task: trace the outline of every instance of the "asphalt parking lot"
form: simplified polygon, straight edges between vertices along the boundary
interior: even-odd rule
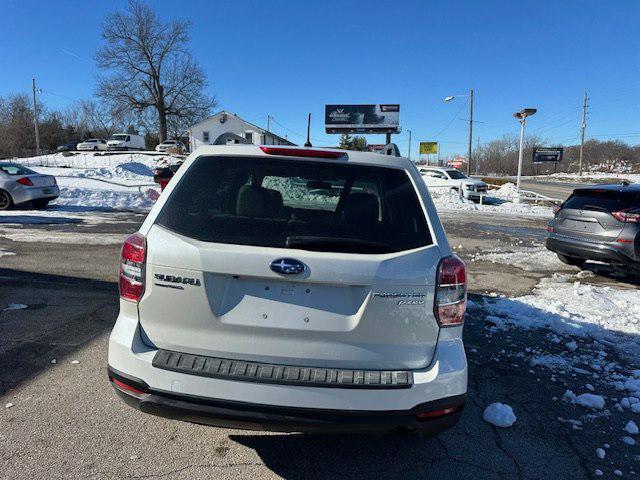
[[[482,220],[457,213],[442,216],[451,243],[469,264],[471,301],[464,334],[470,368],[469,400],[459,426],[433,439],[393,435],[375,436],[277,434],[218,429],[147,416],[124,405],[111,390],[106,374],[106,343],[117,312],[116,276],[120,238],[135,230],[144,217],[136,214],[103,213],[103,221],[91,223],[78,214],[52,224],[48,216],[24,226],[19,219],[0,225],[0,248],[16,254],[0,257],[0,310],[10,304],[25,304],[27,308],[0,312],[0,478],[29,478],[292,478],[394,478],[571,479],[592,478],[597,468],[604,472],[603,478],[614,478],[614,469],[632,478],[639,466],[638,447],[621,444],[620,429],[633,416],[611,408],[596,413],[561,400],[566,389],[578,390],[588,380],[576,371],[561,373],[527,367],[530,352],[555,353],[560,347],[545,330],[494,329],[483,307],[497,295],[515,296],[528,293],[545,273],[473,260],[475,252],[510,245],[537,244],[544,236],[545,221],[494,216]],[[503,430],[482,421],[483,408],[495,401],[511,404],[518,418],[514,426]],[[591,282],[637,289],[634,281],[606,271],[598,271]],[[604,351],[610,361],[626,365],[610,346],[585,344],[580,346],[586,354]],[[596,385],[599,393],[609,400],[621,396],[609,384]],[[611,445],[602,461],[594,452],[605,443]],[[578,271],[566,266],[567,274]]]

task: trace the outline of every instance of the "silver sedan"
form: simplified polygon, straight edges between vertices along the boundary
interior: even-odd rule
[[[15,205],[30,203],[37,208],[45,208],[50,201],[58,197],[60,192],[55,177],[51,175],[40,174],[18,164],[0,162],[0,210],[6,210]]]

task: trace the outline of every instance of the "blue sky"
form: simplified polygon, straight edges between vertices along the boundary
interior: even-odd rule
[[[578,141],[582,98],[585,88],[590,94],[587,137],[620,139],[640,144],[640,33],[640,4],[634,1],[466,1],[462,2],[312,1],[179,1],[150,1],[165,19],[181,17],[192,21],[192,51],[208,74],[210,94],[215,94],[221,107],[264,127],[268,113],[274,117],[273,131],[303,144],[307,112],[312,112],[312,140],[319,145],[335,145],[338,137],[324,134],[322,122],[325,103],[400,103],[403,133],[393,137],[405,154],[408,149],[408,129],[412,130],[414,157],[419,141],[440,141],[443,155],[466,152],[468,107],[465,97],[444,104],[443,97],[475,90],[474,144],[518,132],[512,113],[524,107],[537,107],[540,112],[529,121],[527,130],[553,142],[571,144]],[[125,5],[123,1],[65,1],[5,0],[0,38],[0,95],[30,91],[31,77],[36,77],[46,104],[56,109],[93,94],[96,74],[94,55],[100,43],[100,23],[106,14]],[[369,136],[370,143],[383,143],[383,136]]]

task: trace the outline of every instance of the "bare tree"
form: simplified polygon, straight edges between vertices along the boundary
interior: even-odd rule
[[[130,0],[127,11],[110,14],[103,23],[102,36],[105,43],[97,52],[97,66],[109,74],[99,79],[98,95],[112,106],[116,112],[123,113],[133,111],[143,116],[149,108],[156,112],[160,141],[167,139],[168,122],[190,124],[191,119],[208,115],[215,106],[215,100],[204,93],[207,82],[204,72],[192,57],[188,47],[190,22],[182,20],[176,20],[166,23],[147,5],[137,0]]]

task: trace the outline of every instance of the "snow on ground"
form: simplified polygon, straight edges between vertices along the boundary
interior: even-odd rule
[[[511,407],[508,405],[497,402],[489,405],[483,412],[483,419],[492,425],[505,428],[507,427],[511,427],[516,420],[516,417]]]
[[[515,298],[496,298],[489,301],[485,300],[484,308],[493,322],[499,325],[512,325],[523,328],[549,328],[558,333],[580,337],[588,337],[610,345],[635,358],[640,358],[640,297],[637,290],[620,289],[606,286],[598,286],[580,283],[579,276],[555,273],[552,277],[542,279],[535,288],[533,294]],[[640,393],[640,380],[637,388]]]
[[[527,271],[556,271],[559,269],[567,269],[566,265],[559,261],[556,254],[548,250],[543,246],[538,247],[521,247],[514,251],[501,251],[483,252],[476,254],[471,257],[473,261],[489,261],[496,264],[511,265]]]
[[[486,204],[481,205],[461,197],[455,192],[438,193],[431,191],[432,198],[437,210],[444,212],[454,212],[458,211],[477,212],[485,214],[498,214],[525,217],[552,218],[553,212],[551,207],[522,203],[518,204],[500,199],[497,201],[492,201],[489,197]]]
[[[21,163],[28,165],[40,164],[31,168],[38,173],[55,175],[62,192],[55,202],[58,205],[66,205],[123,210],[148,210],[154,205],[159,190],[153,181],[153,170],[158,164],[172,161],[164,156],[152,156],[141,154],[104,155],[89,153],[65,157],[60,154],[24,159],[19,159]]]
[[[640,183],[640,174],[624,173],[592,172],[585,172],[581,177],[576,173],[567,173],[559,172],[554,174],[544,175],[540,175],[524,178],[533,178],[543,180],[562,182],[569,181],[575,183],[618,183],[624,180],[633,183]]]
[[[122,244],[126,238],[126,234],[94,233],[85,232],[80,235],[76,232],[70,232],[40,229],[6,229],[0,228],[0,237],[16,242],[21,242],[38,243],[45,242],[63,244],[86,244],[101,245]]]

